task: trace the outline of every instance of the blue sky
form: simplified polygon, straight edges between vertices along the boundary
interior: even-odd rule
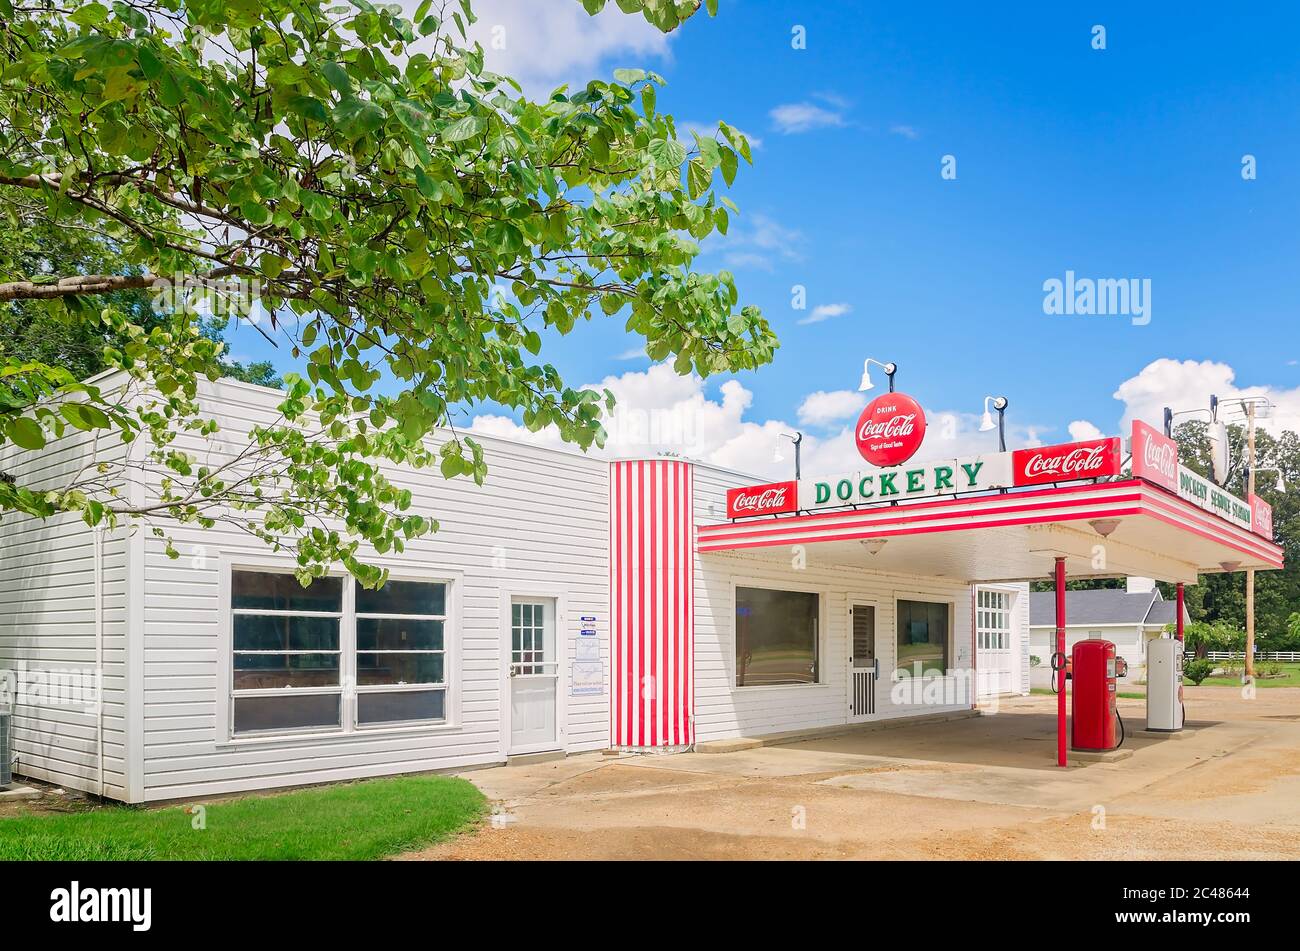
[[[1279,422],[1300,417],[1300,291],[1295,280],[1300,256],[1300,58],[1294,53],[1300,14],[1289,4],[1216,5],[1091,3],[923,4],[723,0],[716,20],[699,15],[666,41],[611,8],[593,25],[572,20],[576,0],[480,0],[481,28],[505,22],[513,45],[505,63],[537,88],[626,66],[649,66],[667,77],[658,105],[684,122],[710,124],[723,117],[762,141],[730,193],[743,212],[729,240],[708,243],[700,267],[734,269],[744,301],[760,305],[783,341],[774,364],[736,379],[748,396],[741,418],[764,433],[771,423],[801,425],[799,409],[810,392],[854,391],[865,356],[899,363],[898,385],[932,410],[977,414],[988,392],[1010,397],[1014,439],[1064,441],[1072,422],[1118,433],[1125,413],[1149,416],[1165,401],[1202,405],[1210,392],[1268,392],[1279,404]],[[1150,280],[1150,323],[1139,327],[1127,316],[1051,316],[1043,313],[1044,280],[1078,277]],[[637,346],[618,318],[598,320],[542,352],[575,384],[646,371],[649,362],[618,358]],[[231,338],[236,355],[263,355],[246,329]],[[841,422],[807,413],[821,436],[828,446]],[[725,378],[706,382],[701,398],[721,403]],[[808,311],[791,309],[792,286],[807,288]],[[1244,155],[1256,157],[1257,179],[1242,179]],[[944,155],[955,157],[956,180],[940,176]],[[806,49],[791,48],[794,25],[806,28]],[[803,324],[818,304],[841,313]],[[1094,25],[1105,26],[1105,50],[1093,49]]]

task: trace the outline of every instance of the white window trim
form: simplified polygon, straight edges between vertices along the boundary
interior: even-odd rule
[[[958,656],[957,631],[957,601],[952,597],[917,591],[894,589],[893,594],[893,626],[890,632],[893,658],[891,667],[886,675],[891,684],[898,669],[898,632],[899,602],[904,601],[920,602],[947,605],[949,609],[949,621],[946,651],[949,671],[970,669],[971,663],[964,667],[957,664]],[[977,649],[976,644],[972,643],[972,652]],[[970,659],[973,665],[975,659],[972,655]]]
[[[462,692],[461,633],[463,629],[463,571],[435,564],[418,564],[408,560],[369,556],[365,562],[388,569],[390,580],[447,584],[444,640],[445,720],[408,723],[389,723],[366,726],[356,726],[355,639],[354,585],[343,583],[343,616],[340,626],[342,696],[341,727],[310,728],[281,732],[234,735],[232,721],[233,667],[233,612],[231,604],[232,571],[238,570],[292,572],[296,564],[291,559],[270,554],[217,555],[220,619],[218,640],[215,743],[218,749],[242,746],[283,746],[334,741],[343,738],[368,738],[392,734],[457,732],[462,729]],[[301,694],[338,692],[338,687],[296,688]],[[383,689],[420,690],[424,685],[390,685]],[[329,572],[352,579],[340,566]],[[342,647],[346,642],[352,645],[351,655]],[[279,694],[278,690],[247,692]]]
[[[828,626],[830,593],[828,588],[822,585],[790,581],[732,576],[730,580],[729,643],[726,662],[729,689],[732,694],[740,693],[748,695],[766,691],[784,692],[795,691],[822,691],[834,689],[826,676],[829,643]],[[817,644],[818,678],[815,683],[741,686],[737,684],[736,631],[736,615],[737,591],[739,587],[818,594],[818,627]]]

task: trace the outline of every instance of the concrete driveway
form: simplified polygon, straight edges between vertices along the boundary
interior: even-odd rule
[[[1300,689],[1260,689],[1258,699],[1246,702],[1231,688],[1187,689],[1187,709],[1195,733],[1179,739],[1127,739],[1134,756],[1121,762],[1083,765],[1061,770],[1055,766],[1054,698],[1034,697],[1003,701],[996,713],[977,718],[839,735],[731,753],[621,756],[586,754],[552,762],[465,772],[498,805],[494,819],[472,833],[407,858],[463,859],[878,858],[889,859],[1300,858]],[[1142,701],[1120,701],[1121,713],[1130,726],[1145,719]]]

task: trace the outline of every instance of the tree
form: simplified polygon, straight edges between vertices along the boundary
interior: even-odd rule
[[[1273,507],[1275,539],[1285,552],[1283,570],[1256,572],[1256,625],[1262,650],[1275,650],[1288,631],[1287,619],[1300,603],[1300,434],[1286,430],[1276,437],[1259,427],[1256,431],[1257,469],[1278,469],[1284,480],[1284,489],[1276,488],[1277,472],[1267,472],[1256,479],[1256,493]],[[1187,588],[1189,614],[1194,621],[1222,622],[1244,630],[1245,622],[1244,578],[1241,573],[1202,574],[1195,589]],[[1210,450],[1206,424],[1199,420],[1183,423],[1174,430],[1181,464],[1206,477],[1210,478]],[[1225,488],[1242,497],[1246,496],[1246,434],[1243,425],[1228,424],[1230,466]]]
[[[122,267],[0,276],[0,300],[38,302],[53,315],[95,326],[121,344],[105,349],[105,364],[123,370],[143,402],[81,383],[68,369],[40,359],[0,364],[0,435],[24,450],[36,450],[68,428],[116,430],[125,440],[147,439],[146,462],[169,476],[158,500],[128,505],[106,477],[45,492],[0,479],[0,506],[40,517],[75,510],[92,523],[137,519],[236,524],[275,547],[292,546],[306,577],[339,560],[368,583],[383,576],[358,558],[363,541],[383,553],[437,527],[378,471],[383,460],[483,479],[482,447],[454,431],[434,452],[426,438],[458,409],[489,401],[518,410],[529,429],[552,426],[580,448],[601,444],[612,395],[568,387],[551,365],[534,363],[545,333],[567,335],[582,321],[617,316],[646,339],[649,356],[704,375],[751,369],[771,360],[777,342],[757,307],[741,305],[732,274],[695,271],[700,239],[728,229],[735,206],[714,187],[731,184],[750,144],[729,124],[683,143],[672,118],[655,108],[662,76],[632,68],[533,103],[514,81],[485,70],[482,49],[466,39],[474,18],[470,0],[424,0],[411,20],[366,0],[328,8],[317,0],[78,2],[56,8],[42,0],[0,0],[0,211],[12,222],[39,221],[92,234],[120,251]],[[204,469],[170,446],[178,432],[212,430],[195,401],[200,379],[220,376],[220,347],[201,332],[204,312],[244,320],[308,367],[306,377],[287,375],[281,422],[254,431],[254,450],[236,466]],[[619,0],[618,6],[670,31],[697,12],[699,0]],[[148,323],[113,295],[146,289],[165,300],[163,321]],[[605,0],[581,0],[594,14]]]
[[[66,368],[76,379],[85,379],[107,368],[104,356],[105,347],[119,346],[126,341],[114,339],[99,322],[87,320],[39,300],[17,299],[0,303],[0,357],[10,365],[34,362]],[[79,228],[57,225],[41,215],[30,219],[0,220],[0,275],[21,275],[29,281],[59,274],[138,273],[111,242]],[[147,329],[164,323],[154,311],[152,298],[142,290],[122,290],[105,294],[106,303],[126,311],[132,323]],[[271,362],[263,360],[246,365],[227,359],[223,354],[218,358],[223,376],[272,387],[284,385]],[[208,320],[201,323],[201,333],[214,342],[224,344],[224,321]]]

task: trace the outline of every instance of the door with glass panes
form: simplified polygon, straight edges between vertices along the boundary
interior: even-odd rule
[[[556,626],[556,602],[554,598],[513,597],[510,608],[510,648],[508,672],[510,715],[509,725],[510,737],[508,753],[517,754],[558,749],[559,659]]]
[[[1011,645],[1012,592],[979,588],[976,591],[976,677],[979,697],[989,697],[1013,692],[1014,666]]]

